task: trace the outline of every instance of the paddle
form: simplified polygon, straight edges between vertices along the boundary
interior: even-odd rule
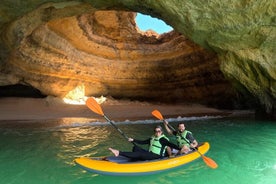
[[[124,132],[119,129],[108,117],[104,114],[101,107],[94,98],[88,98],[86,101],[86,103],[87,107],[93,111],[94,112],[104,117],[118,132],[128,140],[128,138],[124,133]],[[132,141],[131,143],[135,145],[134,141],[133,143]]]
[[[216,162],[210,158],[205,156],[202,154],[196,149],[195,149],[200,155],[203,160],[206,164],[208,166],[211,168],[216,169],[218,166]],[[156,117],[156,118],[165,122],[165,121],[162,115],[158,110],[154,110],[153,112],[152,110],[152,115]],[[168,125],[174,132],[175,130],[169,123]],[[187,143],[189,142],[181,136]]]

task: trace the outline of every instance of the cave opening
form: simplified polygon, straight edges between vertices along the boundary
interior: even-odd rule
[[[45,95],[44,95],[37,89],[33,88],[33,87],[20,84],[14,84],[16,85],[12,85],[0,86],[0,97],[24,97],[39,98],[43,98],[47,96]]]
[[[154,18],[149,15],[141,14],[142,13],[137,13],[137,15],[135,19],[136,23],[138,28],[142,31],[152,30],[159,34],[161,34],[169,32],[173,30],[173,28],[165,23],[163,20],[156,18]]]

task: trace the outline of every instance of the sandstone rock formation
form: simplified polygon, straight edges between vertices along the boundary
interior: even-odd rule
[[[115,97],[126,97],[150,99],[158,99],[162,97],[177,100],[192,100],[205,102],[213,97],[220,99],[224,97],[233,97],[232,89],[221,74],[218,67],[237,89],[244,94],[251,95],[264,105],[267,113],[275,112],[276,97],[275,38],[276,34],[275,27],[275,4],[273,0],[237,0],[222,2],[217,0],[203,1],[154,1],[146,0],[112,1],[88,0],[87,3],[54,1],[44,4],[48,1],[10,1],[4,0],[0,9],[1,18],[0,63],[1,74],[0,79],[0,86],[20,83],[30,85],[46,94],[63,97],[74,92],[85,90],[86,95],[111,95]],[[127,10],[148,14],[162,19],[172,26],[177,31],[159,36],[154,33],[148,34],[137,31],[134,20],[135,15],[131,12],[101,11],[98,9],[106,9]],[[195,44],[203,46],[208,52]]]

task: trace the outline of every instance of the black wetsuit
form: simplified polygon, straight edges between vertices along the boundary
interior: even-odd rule
[[[122,156],[124,156],[132,159],[133,160],[149,160],[158,159],[164,157],[161,155],[159,155],[149,151],[143,149],[138,146],[134,146],[132,152],[129,152],[119,151],[119,155]],[[159,141],[163,148],[163,149],[167,146],[172,147],[170,148],[174,148],[178,150],[179,150],[179,147],[176,145],[170,142],[165,138],[163,137],[164,138],[160,138]],[[135,140],[132,142],[139,144],[146,144],[150,145],[151,138],[141,141],[142,140]]]

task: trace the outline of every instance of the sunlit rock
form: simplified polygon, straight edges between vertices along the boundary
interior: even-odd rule
[[[275,5],[274,0],[261,0],[249,1],[245,0],[227,1],[212,0],[208,1],[168,1],[164,0],[154,1],[108,1],[93,0],[83,3],[75,1],[43,4],[45,1],[12,1],[4,0],[0,8],[0,29],[1,33],[0,46],[0,67],[1,71],[0,85],[7,85],[20,83],[30,85],[39,90],[44,94],[62,97],[82,83],[85,87],[85,95],[111,95],[115,97],[125,97],[156,100],[162,98],[184,101],[190,100],[199,102],[214,101],[233,97],[232,89],[220,72],[219,68],[236,89],[246,95],[256,99],[265,106],[266,113],[275,113],[276,86],[275,47],[276,30]],[[139,12],[160,18],[173,27],[177,31],[165,35],[157,36],[152,33],[141,33],[136,28],[134,20],[134,14],[130,12],[112,12],[96,11],[101,9],[129,10],[135,12]],[[207,51],[195,44],[203,46]]]

